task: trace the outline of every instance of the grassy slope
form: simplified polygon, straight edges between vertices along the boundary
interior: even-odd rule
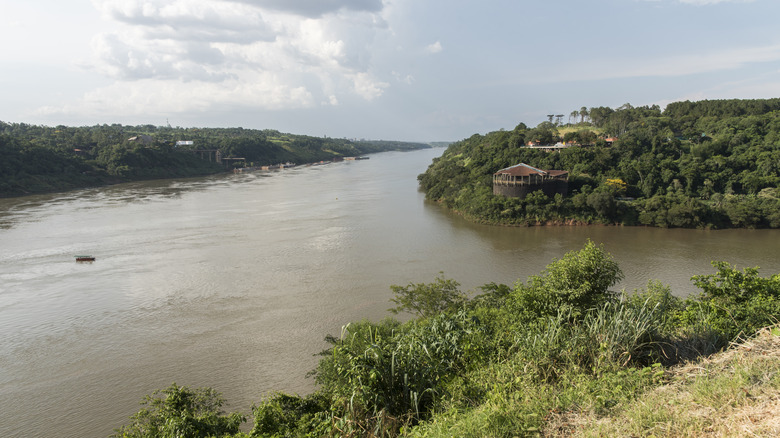
[[[780,436],[780,364],[780,328],[763,329],[755,338],[732,346],[729,350],[698,361],[673,368],[667,374],[668,382],[641,395],[632,402],[616,408],[611,415],[600,417],[590,413],[572,412],[551,417],[544,432],[545,436],[601,437],[606,436],[645,436],[690,437],[704,436],[735,437],[751,436],[766,437]]]
[[[522,363],[497,365],[484,370],[485,390],[492,393],[488,401],[472,409],[455,409],[440,413],[411,431],[410,436],[431,438],[436,437],[533,436],[556,437],[741,437],[745,436],[768,437],[780,436],[780,376],[780,328],[763,329],[755,338],[733,346],[727,350],[690,363],[664,370],[653,368],[604,373],[597,379],[587,376],[568,375],[557,386],[527,382]]]

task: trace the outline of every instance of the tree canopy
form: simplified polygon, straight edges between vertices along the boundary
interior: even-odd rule
[[[671,103],[662,111],[658,106],[636,107],[627,104],[615,109],[604,107],[590,108],[576,124],[556,126],[547,121],[532,129],[521,123],[511,132],[497,131],[482,135],[477,134],[453,144],[417,178],[427,197],[480,222],[528,225],[573,222],[697,228],[740,228],[780,227],[780,99],[685,102]],[[528,196],[525,200],[492,195],[492,173],[521,162],[543,169],[565,170],[569,172],[569,194],[565,197]],[[554,153],[522,146],[541,137],[549,141],[573,141],[575,145]]]
[[[214,151],[219,151],[223,158],[243,158],[247,164],[257,166],[291,162],[301,164],[389,150],[407,150],[431,147],[421,143],[380,141],[363,141],[315,137],[283,133],[270,129],[161,127],[149,125],[127,126],[117,124],[76,127],[59,126],[52,127],[0,122],[0,196],[16,196],[39,192],[56,191],[134,180],[197,176],[226,171],[226,166],[217,164]],[[201,150],[213,151],[202,158]]]

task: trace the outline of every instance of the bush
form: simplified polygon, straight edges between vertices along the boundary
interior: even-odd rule
[[[329,409],[329,400],[320,391],[304,397],[279,393],[272,396],[253,409],[255,423],[251,433],[252,437],[299,437],[316,438],[327,435],[330,429],[331,420]]]
[[[547,266],[540,276],[531,276],[528,285],[517,284],[513,295],[514,309],[519,312],[539,316],[552,316],[562,312],[570,312],[573,318],[581,317],[588,310],[599,306],[617,296],[608,289],[615,285],[624,277],[618,265],[604,249],[603,245],[597,246],[589,240],[582,250],[569,252],[561,260],[555,260]]]
[[[415,284],[411,283],[404,287],[395,285],[390,287],[395,295],[390,301],[399,306],[388,310],[395,314],[405,311],[414,313],[421,317],[429,317],[444,311],[455,308],[465,303],[466,295],[458,289],[459,283],[451,279],[446,279],[440,274],[433,283],[423,283]]]
[[[239,433],[239,425],[245,421],[245,417],[237,413],[224,414],[221,409],[224,402],[220,394],[210,388],[201,388],[192,390],[187,387],[179,387],[174,383],[169,387],[146,396],[142,404],[146,406],[133,416],[131,424],[116,430],[115,438],[155,438],[180,437],[197,438],[220,437]]]
[[[714,329],[725,335],[728,339],[733,339],[742,334],[751,335],[766,326],[777,323],[780,318],[780,273],[768,278],[758,277],[758,268],[746,268],[741,272],[726,262],[712,262],[713,266],[717,269],[717,273],[710,275],[697,275],[692,278],[696,286],[703,290],[698,300],[711,312],[710,323]]]

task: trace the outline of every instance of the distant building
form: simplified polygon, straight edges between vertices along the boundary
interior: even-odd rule
[[[508,197],[513,197],[524,198],[529,194],[536,191],[541,190],[548,196],[554,196],[557,192],[565,196],[568,191],[568,172],[561,170],[543,170],[535,168],[524,163],[521,163],[514,166],[499,170],[493,176],[493,193],[496,195],[502,195]]]
[[[189,146],[194,145],[194,142],[192,141],[178,141],[174,144],[178,147],[179,146]]]
[[[524,146],[527,148],[532,149],[543,150],[549,152],[554,152],[571,147],[574,143],[563,143],[559,142],[553,145],[537,145],[539,144]]]

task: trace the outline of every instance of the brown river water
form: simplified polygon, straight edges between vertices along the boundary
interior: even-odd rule
[[[689,277],[714,272],[709,260],[724,260],[742,267],[760,265],[762,276],[780,272],[780,230],[672,230],[624,227],[547,227],[513,228],[476,225],[425,201],[415,179],[443,149],[382,153],[365,160],[268,172],[253,172],[192,179],[142,182],[56,194],[0,200],[0,437],[107,437],[137,411],[143,396],[174,383],[193,387],[210,386],[221,392],[229,403],[228,409],[248,412],[252,404],[274,390],[305,394],[315,386],[305,375],[314,368],[326,334],[338,335],[343,324],[365,318],[376,320],[389,316],[390,285],[432,281],[441,271],[468,290],[492,281],[509,284],[540,272],[552,259],[582,247],[588,238],[605,246],[622,267],[626,278],[616,289],[634,290],[654,278],[670,285],[677,296],[697,292]],[[94,263],[76,263],[74,255],[95,255]]]

